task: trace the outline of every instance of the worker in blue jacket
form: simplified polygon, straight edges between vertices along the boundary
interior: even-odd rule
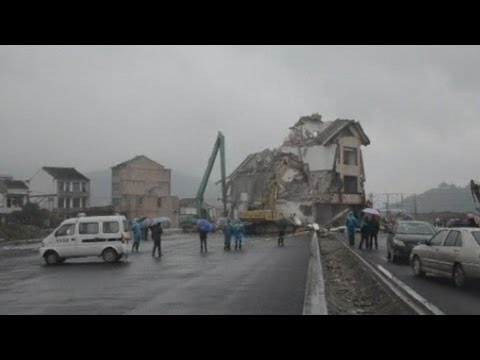
[[[133,237],[132,254],[136,248],[137,254],[139,250],[139,246],[142,236],[142,227],[138,219],[135,219],[132,226]]]
[[[350,213],[349,211],[346,221],[346,227],[350,246],[354,246],[355,242],[355,233],[356,229],[358,226],[357,220],[352,210]]]

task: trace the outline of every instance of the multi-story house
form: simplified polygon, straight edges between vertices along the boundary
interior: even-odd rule
[[[57,212],[66,216],[74,215],[89,207],[90,195],[90,180],[74,168],[60,167],[42,167],[29,181],[30,197],[30,201],[38,204],[42,208]]]
[[[151,218],[165,216],[171,219],[173,228],[178,226],[179,200],[177,196],[171,196],[171,170],[167,168],[142,155],[112,167],[112,203],[115,211],[125,214],[128,218],[132,220],[137,217],[145,216]]]

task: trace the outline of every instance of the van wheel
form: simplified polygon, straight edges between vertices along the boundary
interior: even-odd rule
[[[456,264],[453,270],[453,280],[455,287],[460,288],[464,287],[466,282],[466,278],[465,273],[461,265],[460,264]]]
[[[102,256],[104,261],[108,263],[112,263],[118,261],[118,256],[117,252],[113,249],[111,248],[107,248],[109,249],[104,250]]]
[[[49,265],[54,265],[59,263],[60,261],[59,255],[54,251],[49,251],[48,253],[44,255],[44,259],[46,264]]]

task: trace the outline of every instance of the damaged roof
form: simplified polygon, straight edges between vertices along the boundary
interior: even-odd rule
[[[316,141],[325,146],[328,142],[330,140],[341,131],[349,126],[354,126],[357,131],[359,132],[361,141],[363,145],[369,145],[370,141],[359,123],[353,120],[343,119],[337,119],[334,121],[330,122],[329,126],[324,130],[317,135]]]
[[[42,169],[48,173],[56,179],[61,179],[82,180],[89,180],[88,178],[79,172],[74,168],[68,167],[42,167]]]
[[[165,167],[144,155],[138,155],[131,159],[118,164],[112,167],[112,169],[115,169],[123,167],[127,165],[132,162],[143,159],[145,159],[163,168]]]

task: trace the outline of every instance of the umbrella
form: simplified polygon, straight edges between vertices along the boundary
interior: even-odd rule
[[[148,227],[152,225],[152,220],[148,218],[144,219],[141,223],[144,227]]]
[[[365,208],[367,209],[363,209],[362,212],[369,214],[376,215],[376,216],[380,216],[380,212],[378,210],[371,208]]]
[[[149,226],[154,226],[160,223],[163,226],[170,226],[171,222],[171,220],[167,217],[158,217],[152,220],[151,221],[151,225]]]
[[[213,226],[211,223],[204,219],[198,219],[196,223],[197,228],[201,231],[205,231],[209,232],[213,230]]]

